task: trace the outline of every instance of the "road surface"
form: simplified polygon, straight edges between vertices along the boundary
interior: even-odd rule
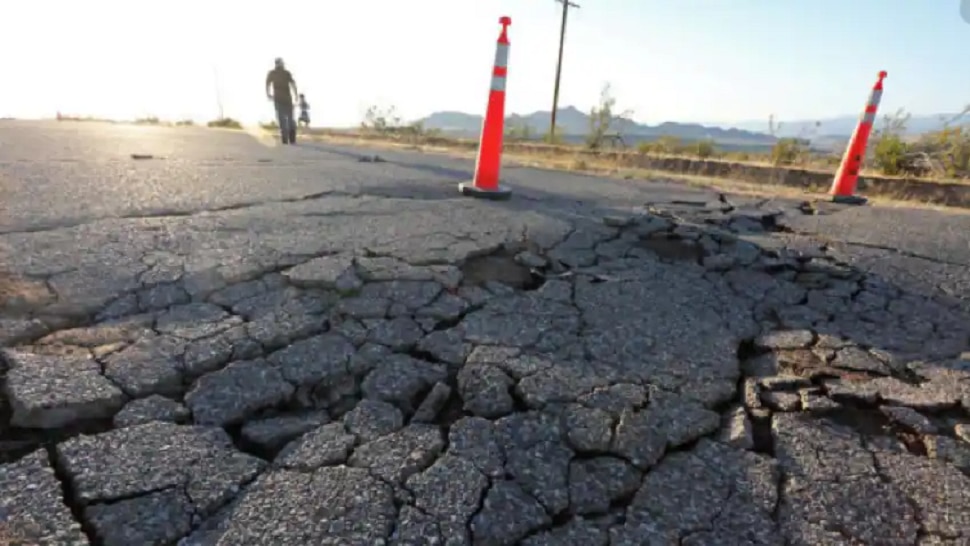
[[[798,202],[727,195],[665,183],[621,181],[521,168],[504,171],[514,199],[488,203],[459,196],[456,185],[470,176],[471,162],[412,152],[377,152],[314,142],[288,148],[240,132],[70,123],[2,122],[0,128],[0,335],[4,375],[0,443],[0,534],[40,544],[363,545],[964,545],[970,543],[970,253],[970,215],[906,209],[819,207],[813,213]]]

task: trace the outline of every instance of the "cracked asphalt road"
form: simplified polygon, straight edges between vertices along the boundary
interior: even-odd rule
[[[965,215],[904,209],[822,207],[815,216],[802,213],[799,202],[726,195],[664,183],[637,183],[518,168],[505,172],[515,197],[502,204],[459,197],[455,184],[470,175],[470,162],[404,151],[378,153],[384,162],[360,162],[366,151],[315,143],[280,149],[241,133],[86,124],[0,123],[0,333],[3,379],[0,431],[0,535],[33,544],[332,545],[964,545],[970,543],[970,265]]]

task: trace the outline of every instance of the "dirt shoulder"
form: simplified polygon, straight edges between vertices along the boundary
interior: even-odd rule
[[[715,187],[743,193],[798,195],[822,199],[830,188],[834,173],[828,171],[689,157],[651,155],[634,152],[592,152],[574,147],[529,143],[507,142],[504,147],[504,158],[506,162],[535,167],[595,174],[630,179],[646,179],[661,176],[678,179],[692,185]],[[970,184],[958,181],[885,177],[867,174],[859,179],[857,193],[879,201],[970,209]],[[317,139],[378,148],[387,147],[442,153],[463,157],[473,157],[477,146],[475,140],[440,137],[420,137],[388,136],[347,131],[315,130],[310,136]]]

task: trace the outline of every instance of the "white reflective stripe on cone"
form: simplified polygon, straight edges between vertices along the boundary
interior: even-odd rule
[[[882,90],[873,90],[870,96],[868,103],[869,106],[874,106],[878,107],[881,99]]]
[[[496,51],[494,66],[503,68],[507,68],[508,63],[509,51],[509,45],[505,44],[498,44]]]
[[[876,112],[865,112],[862,118],[862,124],[874,124],[876,117]]]
[[[506,89],[506,76],[495,76],[493,75],[491,83],[491,91],[500,91],[504,92]]]

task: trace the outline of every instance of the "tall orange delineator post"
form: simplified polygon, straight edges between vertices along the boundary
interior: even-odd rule
[[[504,131],[504,118],[507,69],[510,44],[506,30],[511,24],[511,18],[503,15],[498,22],[503,26],[498,40],[486,112],[483,122],[473,182],[458,184],[462,194],[474,197],[496,200],[503,200],[511,197],[511,190],[499,184]]]
[[[855,194],[859,172],[862,166],[866,152],[868,140],[873,126],[883,90],[883,80],[887,75],[887,71],[879,71],[878,79],[872,89],[868,102],[857,126],[850,140],[839,168],[835,176],[830,192],[833,202],[845,204],[861,205],[867,202],[866,198]]]

